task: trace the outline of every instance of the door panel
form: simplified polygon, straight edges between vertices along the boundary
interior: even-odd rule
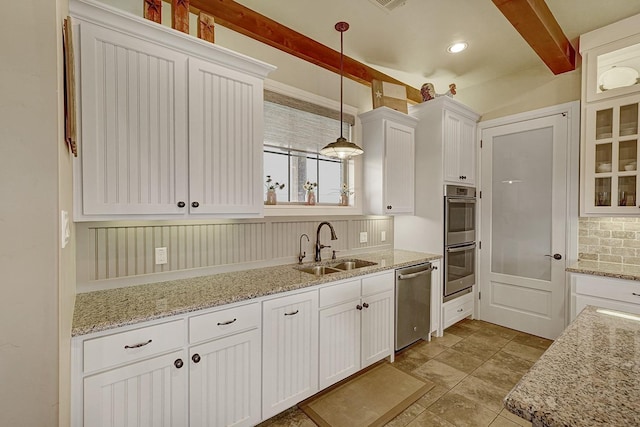
[[[481,232],[483,243],[480,253],[480,319],[548,338],[554,338],[564,329],[565,297],[565,264],[568,130],[566,116],[559,114],[483,130],[482,169]],[[552,254],[560,254],[562,259],[553,259]]]

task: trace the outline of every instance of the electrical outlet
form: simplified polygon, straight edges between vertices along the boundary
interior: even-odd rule
[[[368,236],[367,232],[360,232],[360,240],[359,238],[360,243],[367,243],[368,241]]]
[[[155,264],[157,265],[166,264],[167,262],[167,248],[165,247],[157,247],[159,248],[155,248]]]
[[[381,231],[381,242],[385,242],[386,240],[386,231]]]

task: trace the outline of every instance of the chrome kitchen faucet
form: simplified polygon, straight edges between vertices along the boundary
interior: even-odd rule
[[[338,239],[336,235],[335,231],[332,225],[328,221],[323,221],[318,225],[317,232],[315,250],[315,261],[317,262],[321,261],[321,249],[332,246],[326,245],[322,245],[320,242],[320,232],[323,225],[328,225],[330,229],[331,233],[331,240],[336,240]]]

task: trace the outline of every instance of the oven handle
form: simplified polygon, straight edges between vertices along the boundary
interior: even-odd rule
[[[415,273],[405,274],[399,274],[398,277],[399,280],[403,280],[410,279],[429,273],[433,270],[433,269],[432,265],[426,269]]]
[[[447,198],[448,203],[459,203],[463,204],[470,203],[474,204],[478,201],[474,198]]]
[[[476,244],[474,243],[475,244],[464,246],[451,248],[447,248],[446,251],[449,253],[453,253],[466,251],[470,249],[474,249],[476,248]]]

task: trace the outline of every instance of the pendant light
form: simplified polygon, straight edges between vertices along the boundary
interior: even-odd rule
[[[349,24],[345,22],[339,22],[335,25],[335,29],[340,32],[341,38],[340,67],[340,136],[336,141],[329,144],[320,150],[320,154],[330,157],[336,157],[341,159],[345,159],[362,154],[364,150],[354,143],[347,141],[343,136],[343,33],[349,29]]]

